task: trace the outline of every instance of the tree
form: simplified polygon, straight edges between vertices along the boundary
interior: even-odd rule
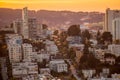
[[[69,36],[80,36],[81,32],[80,27],[79,25],[72,25],[68,28],[68,32],[67,32]]]
[[[105,43],[105,41],[111,43],[112,43],[112,34],[109,32],[105,32],[103,33],[101,38],[102,38],[103,43]]]
[[[120,57],[119,55],[116,59],[116,64],[119,64],[120,66]]]
[[[53,33],[53,35],[58,35],[59,31],[57,30],[56,29]]]
[[[83,40],[87,38],[89,40],[91,36],[91,35],[88,30],[86,30],[82,32],[82,34]]]
[[[99,60],[95,58],[93,54],[83,54],[83,55],[80,60],[79,65],[79,69],[96,69],[98,66],[100,62]]]
[[[47,29],[48,27],[46,24],[42,24],[42,27],[43,29]]]
[[[68,56],[70,59],[74,59],[76,55],[76,52],[72,49],[74,48],[70,48],[69,53],[68,51]]]
[[[98,30],[96,38],[97,38],[98,45],[100,43],[101,35],[100,31]]]
[[[116,56],[110,53],[105,53],[104,58],[112,58],[110,57],[115,58],[116,58]]]

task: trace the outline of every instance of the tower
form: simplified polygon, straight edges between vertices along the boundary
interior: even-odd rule
[[[26,6],[24,9],[23,7],[22,14],[22,19],[23,23],[22,30],[22,34],[24,39],[28,39],[29,37],[28,24],[28,11]]]

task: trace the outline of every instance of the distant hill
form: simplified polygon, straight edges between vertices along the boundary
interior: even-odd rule
[[[31,10],[29,10],[29,17],[35,17],[38,21],[39,23],[43,23],[48,25],[49,26],[59,26],[63,25],[67,24],[65,25],[77,24],[81,24],[85,22],[93,23],[94,22],[99,22],[103,21],[104,13],[96,12],[79,12],[63,11],[55,11],[41,10],[37,11]],[[22,13],[21,9],[12,9],[4,8],[0,8],[0,27],[3,26],[8,25],[13,21],[17,19],[21,19]]]

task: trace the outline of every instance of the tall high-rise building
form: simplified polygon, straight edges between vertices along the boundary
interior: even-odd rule
[[[21,36],[17,34],[6,34],[6,41],[8,48],[7,46],[8,49],[10,62],[18,62],[22,60],[22,52],[21,48],[22,42],[22,36]]]
[[[22,28],[22,34],[24,38],[24,39],[28,39],[29,37],[28,24],[28,11],[26,6],[24,9],[23,7],[22,14],[23,25]]]
[[[22,44],[23,53],[23,57],[24,61],[31,61],[32,59],[32,55],[33,57],[32,53],[33,55],[32,46],[32,45],[27,43],[23,43],[25,44]]]
[[[29,32],[29,38],[34,39],[36,39],[37,35],[37,33],[38,27],[37,29],[38,25],[37,27],[37,22],[36,18],[29,18],[28,20]]]
[[[112,30],[113,40],[120,40],[120,18],[117,18],[113,20],[112,25]]]
[[[112,22],[115,18],[119,18],[120,16],[120,10],[110,10],[110,8],[108,8],[107,10],[106,8],[105,19],[104,31],[107,31],[112,33],[113,29],[112,31]]]
[[[20,20],[15,20],[13,23],[13,28],[15,33],[20,34],[21,34],[21,30],[23,25],[22,26],[22,21]]]

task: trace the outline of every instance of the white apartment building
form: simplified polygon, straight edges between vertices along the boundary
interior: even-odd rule
[[[108,50],[113,54],[116,56],[120,56],[120,45],[116,44],[110,44],[112,45],[108,45]]]
[[[112,30],[113,40],[120,40],[120,18],[117,18],[113,20],[112,23]]]
[[[69,44],[69,48],[74,48],[78,51],[83,51],[84,47],[84,44]]]
[[[47,52],[53,55],[56,55],[58,52],[58,48],[55,44],[54,41],[52,41],[46,40],[45,44],[46,42],[46,48]]]
[[[27,43],[23,43],[25,44],[22,44],[23,53],[23,57],[24,61],[32,61],[33,53],[32,49],[32,45]]]
[[[96,72],[96,70],[91,70],[93,69],[89,70],[82,70],[82,72],[85,78],[91,78]]]
[[[17,34],[7,34],[5,38],[6,38],[6,41],[8,49],[10,62],[18,62],[22,60],[22,52],[21,48],[22,40],[22,36],[21,36]]]
[[[11,43],[9,46],[8,44],[8,49],[10,62],[20,62],[22,59],[22,54],[21,45],[17,45],[13,44],[13,46]]]
[[[39,62],[43,62],[43,60],[49,61],[50,59],[50,54],[46,54],[42,53],[40,54],[38,54],[36,55],[38,63]]]
[[[12,63],[12,73],[13,77],[22,77],[29,74],[30,75],[37,75],[38,73],[38,68],[37,63],[29,62],[23,62],[19,63]]]
[[[87,80],[120,80],[119,78],[107,78],[101,77],[99,78],[91,78]]]
[[[108,8],[107,10],[106,8],[105,19],[104,31],[107,31],[112,33],[113,29],[112,31],[112,21],[116,18],[120,18],[120,10],[110,10],[110,8]]]
[[[50,71],[51,70],[58,72],[67,72],[68,71],[68,67],[66,63],[65,64],[64,60],[53,60],[49,62]]]
[[[5,38],[6,40],[7,45],[13,44],[17,45],[21,45],[23,41],[22,40],[22,36],[18,34],[6,34]]]

